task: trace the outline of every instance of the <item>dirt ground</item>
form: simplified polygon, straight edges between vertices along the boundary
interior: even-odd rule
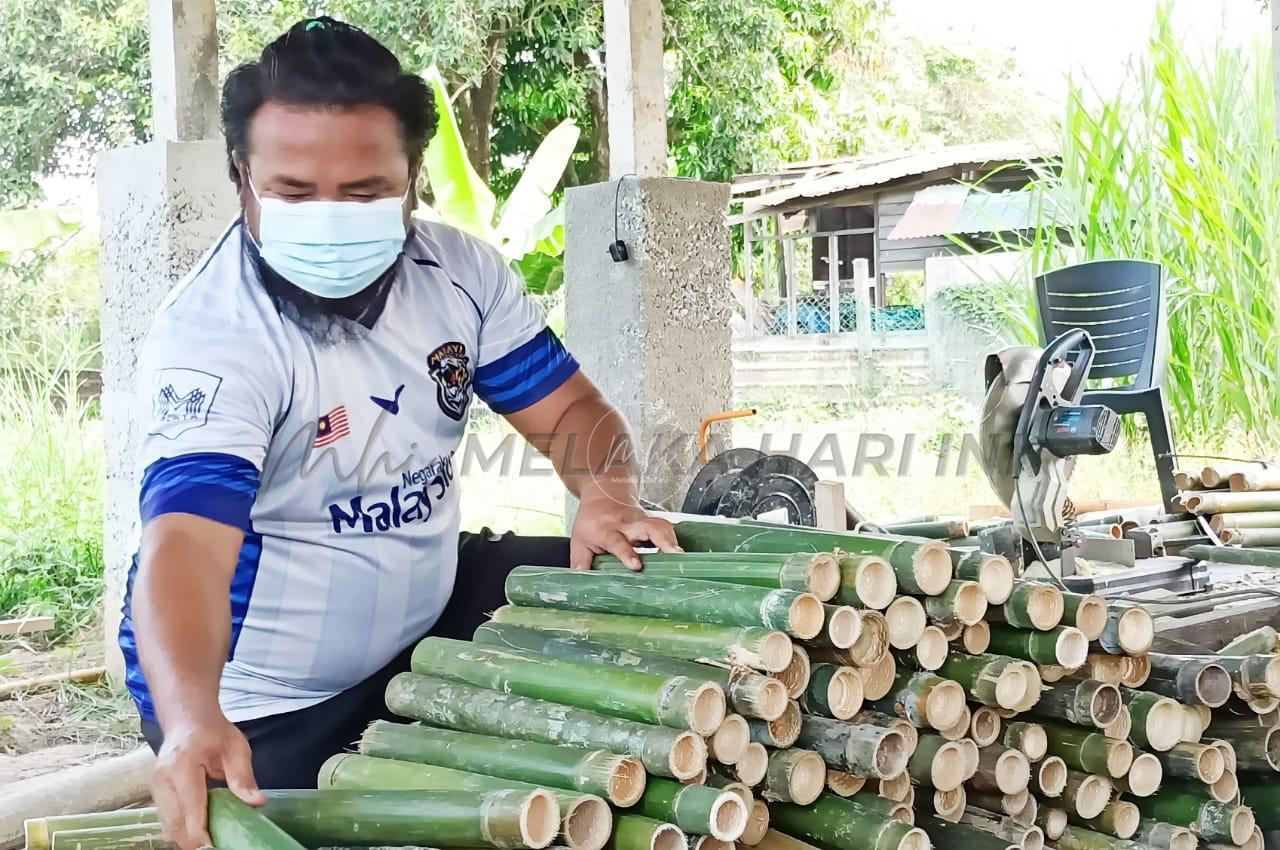
[[[104,683],[89,685],[68,685],[0,701],[0,787],[131,750],[140,744],[134,710],[127,694]],[[99,635],[91,634],[69,645],[45,650],[17,641],[0,641],[0,683],[103,664],[103,650]]]

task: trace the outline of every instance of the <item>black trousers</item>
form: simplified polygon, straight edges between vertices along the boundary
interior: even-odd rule
[[[256,780],[263,789],[315,787],[319,767],[330,756],[351,747],[371,720],[394,719],[385,706],[384,693],[388,680],[410,668],[411,645],[375,674],[347,690],[309,708],[237,723],[251,745]],[[491,612],[505,603],[504,586],[508,573],[518,565],[569,566],[569,540],[561,537],[523,537],[510,534],[497,535],[484,528],[479,532],[460,534],[457,578],[453,594],[430,635],[467,640]],[[143,719],[141,729],[150,747],[157,752],[164,739],[159,725]]]

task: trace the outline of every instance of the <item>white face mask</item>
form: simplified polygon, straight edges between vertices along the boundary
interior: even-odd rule
[[[409,193],[399,198],[385,198],[364,202],[344,202],[315,200],[291,202],[276,198],[261,198],[250,179],[249,186],[260,205],[259,238],[261,258],[287,280],[310,294],[327,299],[338,299],[357,294],[378,279],[397,259],[403,248],[406,236],[402,207]]]

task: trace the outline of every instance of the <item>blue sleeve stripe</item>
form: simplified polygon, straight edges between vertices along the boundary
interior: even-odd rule
[[[161,458],[148,467],[143,478],[140,501],[141,518],[144,523],[160,515],[174,513],[187,513],[245,530],[250,529],[250,515],[259,484],[259,473],[252,463],[240,457],[221,453],[196,453],[172,458]]]
[[[518,384],[531,372],[543,369],[549,370],[555,367],[556,361],[570,357],[557,337],[549,328],[545,328],[529,340],[493,362],[480,366],[475,376],[476,388],[483,392],[500,392]]]
[[[569,378],[579,370],[579,364],[571,356],[561,362],[549,373],[545,374],[537,381],[531,384],[517,395],[506,394],[500,399],[482,397],[494,412],[503,415],[524,409],[538,402],[565,383]]]

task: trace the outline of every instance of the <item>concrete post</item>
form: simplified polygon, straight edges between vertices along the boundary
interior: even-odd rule
[[[698,464],[697,431],[703,417],[732,407],[731,311],[729,234],[725,221],[729,197],[728,185],[662,178],[630,179],[575,188],[567,191],[566,304],[566,342],[589,376],[630,421],[642,470],[641,498],[666,507],[679,507]],[[630,260],[614,263],[605,249],[614,240],[615,214],[620,238],[626,242]]]
[[[185,141],[217,138],[219,134],[218,44],[214,0],[150,0],[150,48],[155,139],[169,141]]]
[[[604,11],[610,162],[610,177],[615,180],[629,174],[641,177],[665,176],[668,172],[667,161],[666,100],[664,86],[663,47],[663,13],[661,0],[605,0]]]

